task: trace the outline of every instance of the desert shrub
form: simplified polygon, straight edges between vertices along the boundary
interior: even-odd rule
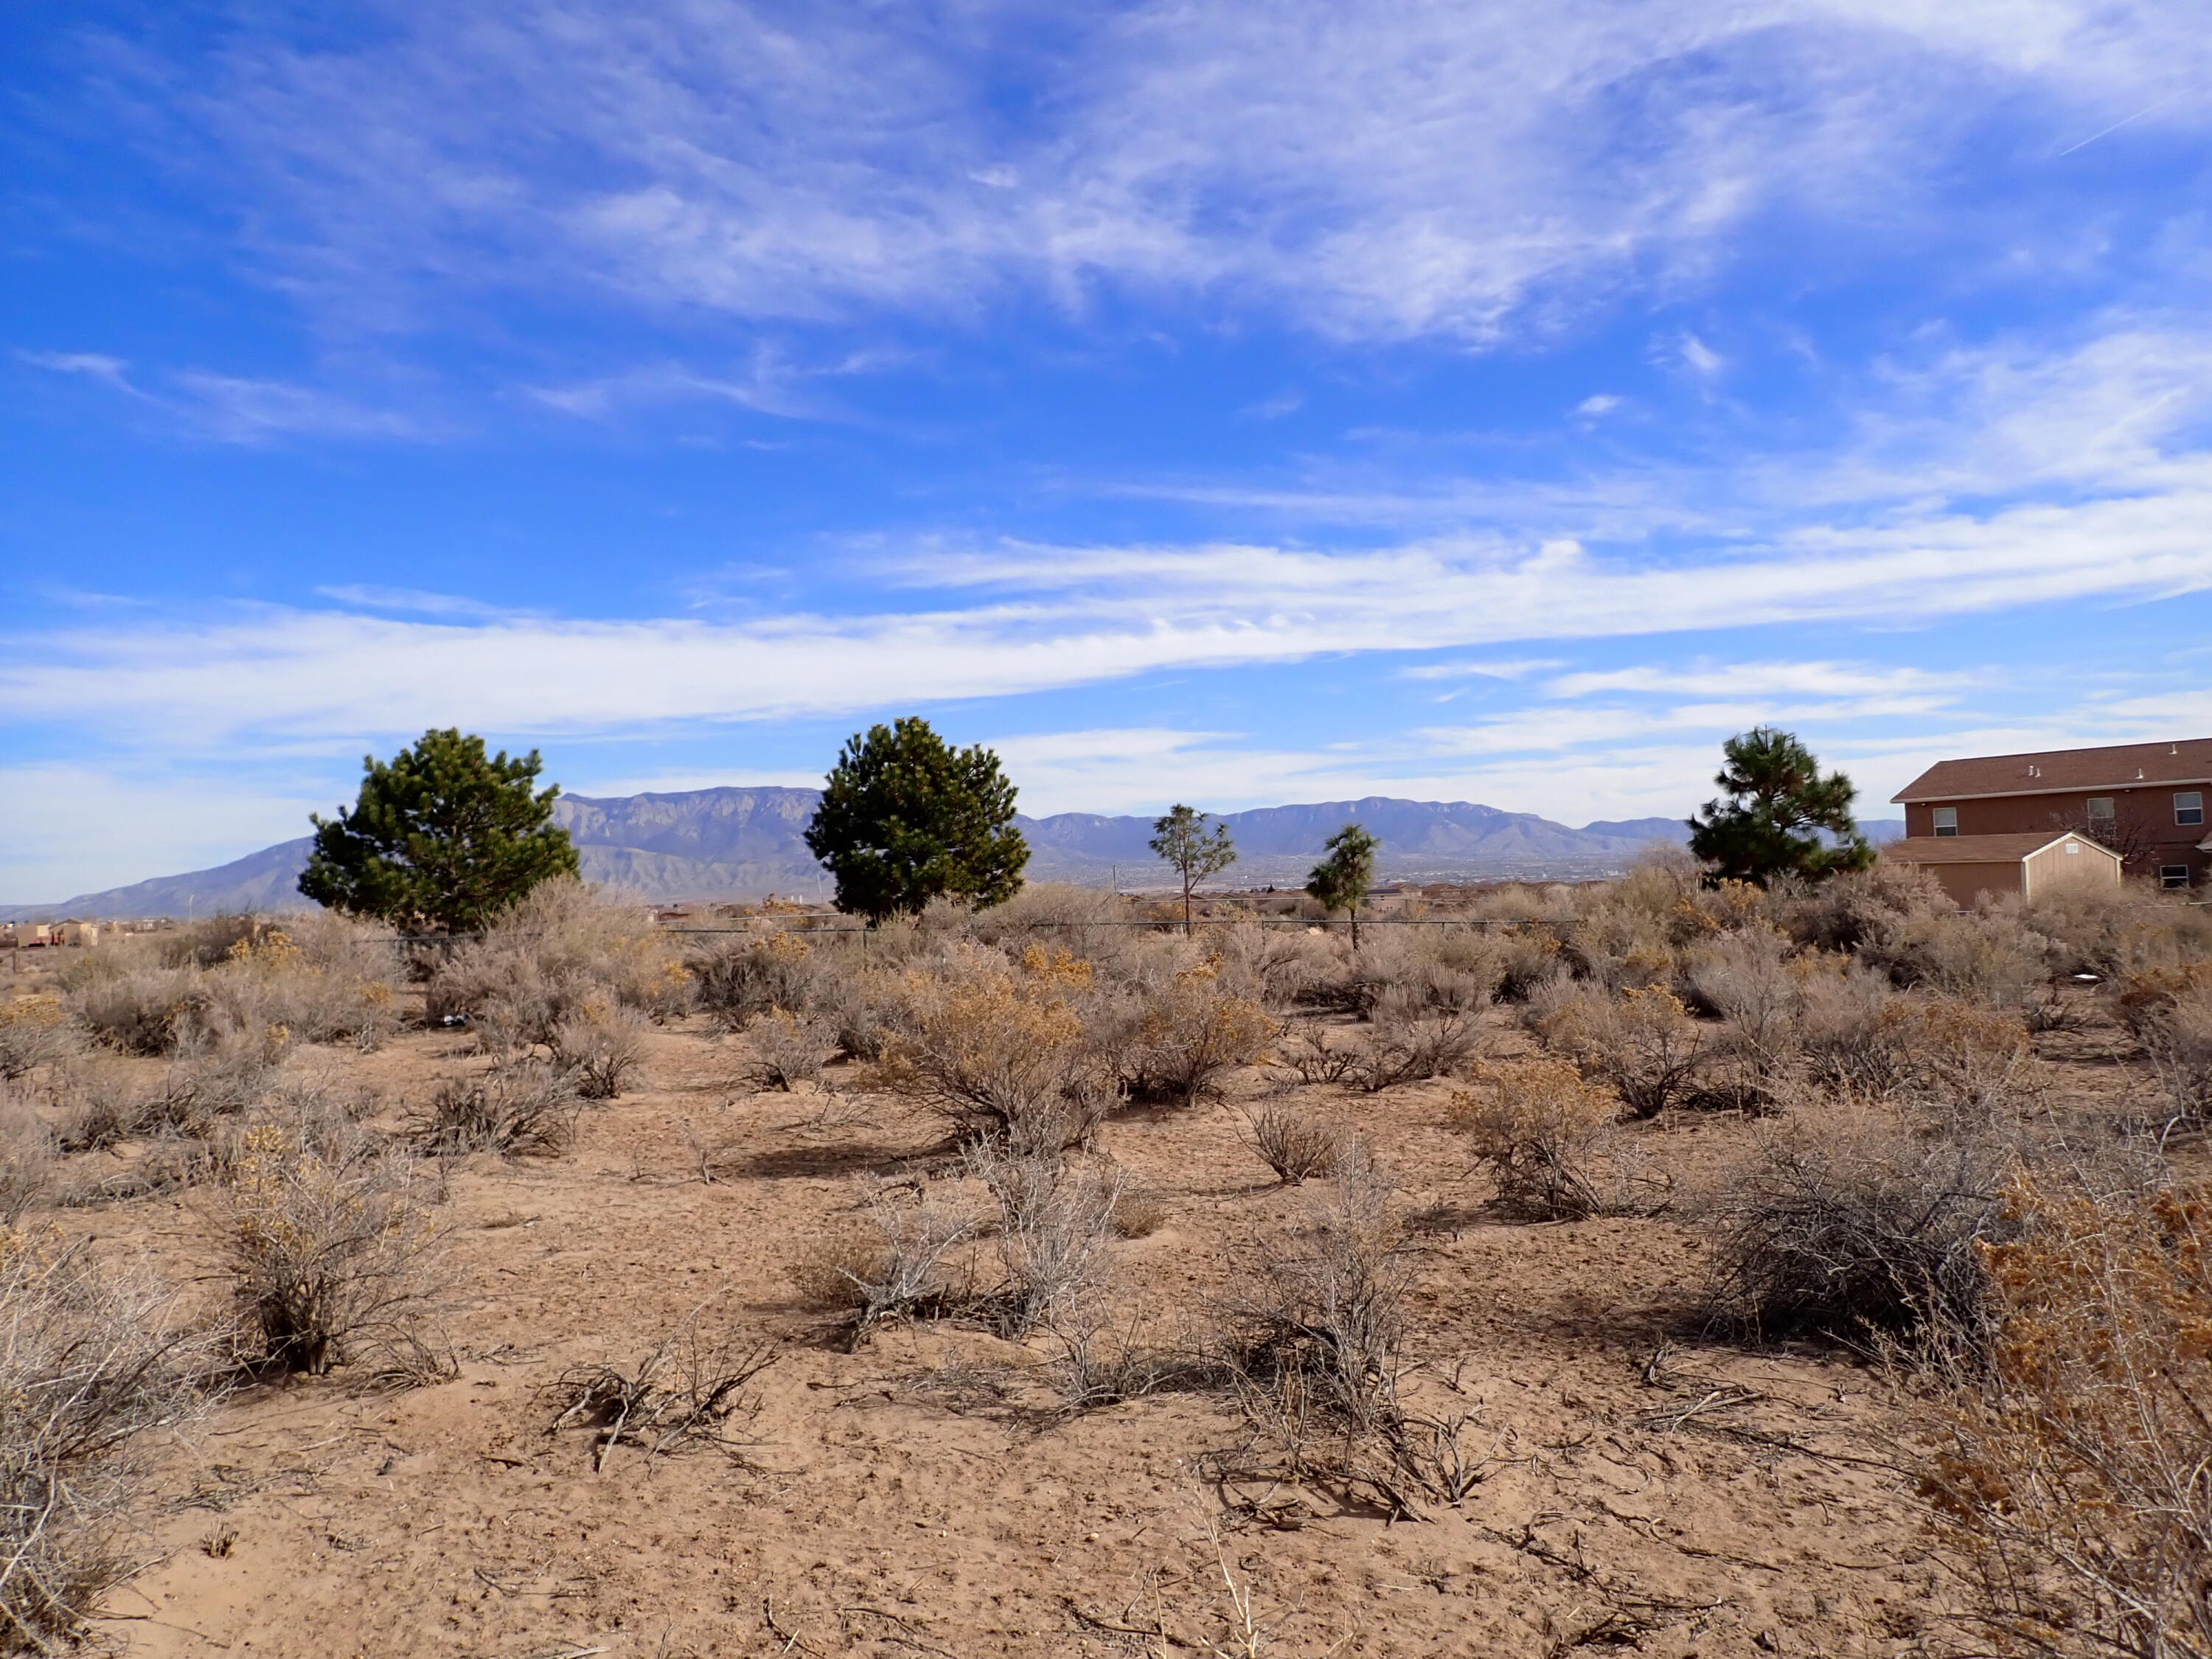
[[[1902,1067],[1905,1082],[1942,1112],[1982,1117],[1998,1109],[2017,1109],[2030,1091],[2033,1056],[2027,1026],[2018,1013],[1978,1006],[1948,998],[1935,997],[1909,1001],[1906,1044]]]
[[[1150,1237],[1164,1224],[1170,1215],[1170,1208],[1163,1194],[1145,1185],[1125,1180],[1121,1183],[1111,1208],[1111,1224],[1116,1235],[1127,1240]]]
[[[777,929],[761,934],[720,939],[692,955],[687,962],[698,1006],[726,1031],[743,1031],[755,1020],[775,1009],[802,1015],[812,1012],[825,974],[814,945],[799,933]]]
[[[1266,927],[1253,921],[1242,921],[1209,932],[1208,941],[1218,956],[1227,983],[1245,988],[1271,1012],[1281,1013],[1301,1003],[1318,1000],[1315,991],[1338,969],[1340,954],[1335,941],[1323,934],[1297,929]]]
[[[325,914],[258,929],[234,942],[202,981],[209,1006],[203,1018],[209,1025],[256,1030],[281,1026],[299,1040],[319,1042],[344,1041],[363,1050],[376,1048],[398,1026],[393,957],[366,927],[343,917]]]
[[[1015,1338],[1039,1327],[1066,1322],[1087,1323],[1084,1304],[1099,1300],[1110,1272],[1114,1208],[1121,1181],[1118,1172],[1079,1168],[1054,1155],[1010,1153],[988,1143],[970,1152],[969,1170],[994,1201],[997,1221],[994,1239],[1004,1278],[988,1303],[1001,1334]]]
[[[978,1219],[971,1207],[921,1193],[911,1197],[896,1188],[880,1188],[868,1197],[865,1225],[836,1233],[815,1243],[791,1273],[794,1286],[810,1304],[848,1314],[851,1322],[848,1345],[856,1351],[873,1327],[884,1319],[939,1308],[948,1301],[951,1259],[977,1231]]]
[[[1112,1077],[1090,1039],[1076,1005],[1094,990],[1091,965],[1070,956],[1032,945],[1018,964],[972,947],[955,949],[931,969],[910,969],[902,977],[892,1027],[876,1073],[879,1087],[913,1102],[965,1139],[995,1139],[1018,1151],[1056,1152],[1091,1139],[1111,1097]]]
[[[83,982],[64,994],[70,1015],[98,1041],[124,1053],[154,1055],[168,1052],[193,1018],[207,1007],[209,1000],[203,973],[198,969],[136,967]]]
[[[2175,1120],[2194,1125],[2212,1121],[2212,989],[2181,996],[2142,1025],[2142,1042]]]
[[[813,1015],[794,1014],[778,1006],[755,1018],[745,1030],[754,1054],[752,1075],[758,1086],[793,1092],[801,1085],[820,1085],[826,1064],[839,1047],[836,1033],[826,1020]]]
[[[0,1082],[24,1077],[38,1066],[62,1058],[72,1051],[74,1045],[60,999],[51,995],[35,995],[0,1002]]]
[[[701,1334],[695,1317],[629,1365],[603,1363],[570,1367],[549,1390],[557,1410],[547,1433],[581,1425],[592,1431],[594,1472],[603,1472],[610,1455],[617,1446],[631,1445],[649,1457],[697,1448],[713,1449],[738,1462],[762,1439],[749,1431],[763,1404],[749,1386],[778,1356],[769,1344],[751,1338]]]
[[[2116,1016],[2139,1041],[2162,1022],[2179,1003],[2212,994],[2212,962],[2147,968],[2127,976],[2115,1006]]]
[[[1692,949],[1686,958],[1685,976],[1692,1002],[1728,1022],[1727,1045],[1760,1077],[1769,1077],[1786,1065],[1795,1050],[1796,1017],[1802,1004],[1805,974],[1795,970],[1790,941],[1769,927],[1754,926],[1731,930]]]
[[[1887,976],[1853,963],[1844,963],[1836,971],[1813,972],[1803,976],[1802,1001],[1796,1014],[1796,1042],[1809,1078],[1823,1085],[1862,1093],[1881,1093],[1903,1085],[1911,1053],[1911,1006],[1895,991]],[[1837,884],[1853,878],[1838,877]]]
[[[1687,1094],[1706,1059],[1705,1032],[1679,1000],[1662,987],[1611,994],[1591,987],[1531,1002],[1531,1019],[1548,1046],[1572,1061],[1585,1077],[1610,1087],[1633,1118],[1655,1117]]]
[[[652,1018],[667,1018],[688,1006],[696,984],[693,972],[670,957],[667,939],[632,906],[606,902],[574,879],[556,878],[536,886],[480,939],[462,945],[434,973],[426,989],[426,1012],[434,1024],[450,1015],[465,1014],[486,1051],[550,1045],[561,1022],[592,1006],[628,1008]]]
[[[1474,1089],[1455,1092],[1448,1121],[1468,1139],[1476,1165],[1492,1173],[1501,1207],[1544,1219],[1577,1219],[1625,1208],[1628,1186],[1615,1149],[1620,1102],[1611,1091],[1587,1083],[1573,1065],[1540,1058],[1487,1064],[1475,1068]]]
[[[1101,889],[1050,882],[1026,884],[1007,900],[976,911],[965,930],[978,941],[1008,951],[1016,957],[1032,943],[1091,960],[1107,955],[1120,945],[1122,929],[1103,925],[1127,919],[1127,902],[1117,895]]]
[[[116,1066],[77,1063],[64,1067],[48,1082],[49,1093],[57,1109],[56,1133],[59,1149],[70,1152],[103,1150],[138,1136],[145,1128],[143,1092]]]
[[[404,1366],[421,1353],[413,1323],[426,1304],[425,1268],[437,1235],[410,1161],[364,1137],[335,1158],[310,1149],[295,1127],[269,1121],[249,1129],[219,1206],[228,1236],[228,1259],[248,1360],[260,1367],[316,1375],[375,1352]]]
[[[502,1063],[480,1077],[442,1079],[410,1124],[410,1136],[425,1152],[446,1156],[487,1150],[509,1156],[554,1156],[566,1152],[573,1143],[582,1106],[576,1075],[543,1060],[531,1057]]]
[[[1285,1185],[1299,1185],[1307,1179],[1334,1172],[1344,1133],[1339,1127],[1279,1107],[1269,1106],[1249,1115],[1245,1122],[1245,1139]]]
[[[1915,917],[1955,911],[1955,905],[1942,890],[1932,872],[1915,866],[1883,860],[1863,871],[1845,872],[1784,896],[1776,907],[1778,921],[1800,945],[1850,954],[1879,935]]]
[[[1978,1247],[2004,1234],[2005,1189],[2020,1165],[2015,1145],[1992,1134],[1929,1135],[1885,1105],[1829,1099],[1794,1110],[1761,1135],[1756,1151],[1729,1174],[1706,1213],[1714,1235],[1711,1309],[1717,1322],[1758,1334],[1814,1328],[1850,1340],[1877,1332],[1920,1331],[1947,1345],[1971,1344],[1981,1332],[1986,1279]]]
[[[227,959],[237,946],[261,936],[272,924],[262,916],[243,913],[202,918],[151,934],[146,941],[154,961],[164,968],[212,968]]]
[[[588,1100],[616,1099],[629,1087],[643,1063],[646,1019],[632,1009],[588,1003],[567,1015],[554,1027],[547,1045],[553,1066],[573,1079],[578,1093]]]
[[[1365,1092],[1376,1092],[1397,1085],[1449,1075],[1471,1058],[1481,1046],[1478,1018],[1454,1008],[1434,1009],[1393,991],[1376,1002],[1370,1023],[1356,1048],[1347,1082]]]
[[[2212,1483],[2206,1480],[2206,1402],[2212,1394],[2212,1214],[2202,1199],[2161,1194],[2145,1201],[2106,1202],[2082,1194],[2054,1195],[2023,1182],[2010,1197],[2017,1236],[1985,1251],[1990,1339],[1980,1365],[1957,1368],[1946,1440],[1921,1481],[1953,1556],[1964,1566],[1980,1619],[2002,1653],[2165,1659],[2212,1654]]]
[[[149,1486],[148,1472],[134,1453],[147,1431],[190,1418],[202,1401],[193,1382],[203,1357],[172,1320],[170,1297],[149,1279],[99,1272],[82,1249],[18,1228],[0,1225],[0,1652],[53,1654],[74,1646],[105,1591],[138,1569],[129,1547],[132,1510]]]
[[[1327,1028],[1309,1025],[1291,1028],[1273,1051],[1276,1061],[1290,1070],[1302,1083],[1338,1085],[1349,1083],[1359,1059],[1362,1046],[1357,1037],[1347,1034],[1332,1036]]]
[[[1570,973],[1556,930],[1531,921],[1504,929],[1496,935],[1498,969],[1495,994],[1500,1000],[1510,1002],[1525,1002],[1540,986]]]
[[[27,1100],[0,1088],[0,1230],[13,1226],[52,1184],[58,1147],[56,1139]]]
[[[2049,980],[2052,969],[2050,941],[2029,931],[2012,913],[1995,907],[1974,910],[1931,910],[1900,917],[1881,927],[1858,948],[1859,959],[1888,974],[1901,988],[1925,988],[1966,1000],[2007,1007],[2021,1006]]]
[[[1346,1142],[1332,1193],[1310,1206],[1296,1228],[1268,1243],[1253,1294],[1227,1310],[1232,1345],[1223,1357],[1255,1425],[1275,1439],[1287,1460],[1303,1455],[1316,1413],[1354,1437],[1372,1434],[1387,1426],[1395,1413],[1401,1353],[1407,1330],[1411,1273],[1392,1183],[1362,1142]]]
[[[202,1139],[221,1121],[245,1115],[264,1098],[276,1079],[283,1055],[283,1043],[265,1035],[259,1042],[238,1037],[214,1042],[193,1055],[172,1061],[155,1083],[143,1087],[122,1072],[104,1066],[74,1068],[57,1078],[53,1091],[63,1109],[58,1133],[64,1152],[104,1150],[123,1141],[163,1136]]]
[[[1115,1031],[1112,1060],[1124,1086],[1133,1097],[1190,1105],[1218,1090],[1220,1080],[1231,1070],[1258,1061],[1276,1034],[1276,1024],[1258,1002],[1224,986],[1218,960],[1187,966],[1139,994],[1134,1014]]]
[[[2116,890],[2063,884],[2029,899],[2005,899],[1999,907],[2014,914],[2027,930],[2051,942],[2051,965],[2061,973],[2090,972],[2111,981],[2154,965],[2203,959],[2212,948],[2212,919],[2144,884],[2128,882]]]

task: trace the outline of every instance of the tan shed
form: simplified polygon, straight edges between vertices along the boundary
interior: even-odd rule
[[[1971,836],[1912,836],[1893,842],[1881,849],[1885,859],[1927,869],[1956,902],[1968,907],[1982,894],[2016,893],[2030,896],[2064,885],[2089,885],[2118,890],[2122,882],[2122,855],[2071,830]]]

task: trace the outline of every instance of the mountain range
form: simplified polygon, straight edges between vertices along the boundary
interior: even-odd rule
[[[1430,880],[1597,877],[1620,871],[1649,844],[1684,841],[1684,821],[1662,817],[1595,822],[1577,829],[1541,817],[1469,803],[1431,803],[1372,796],[1363,799],[1261,808],[1223,815],[1240,858],[1221,880],[1240,886],[1302,884],[1329,834],[1353,821],[1379,837],[1378,878]],[[615,798],[560,797],[554,815],[576,843],[585,879],[653,901],[827,896],[830,884],[801,839],[820,792],[805,788],[732,787]],[[47,903],[0,907],[0,921],[190,915],[301,908],[296,883],[312,843],[301,836],[221,866]],[[1032,848],[1028,878],[1138,889],[1166,887],[1170,873],[1146,846],[1153,832],[1150,817],[1068,813],[1016,821]],[[1901,822],[1861,825],[1877,842],[1903,832]]]

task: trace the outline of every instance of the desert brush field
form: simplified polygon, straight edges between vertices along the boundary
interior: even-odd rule
[[[2212,1312],[2200,1139],[2212,1109],[2212,913],[2141,891],[1963,909],[1889,869],[1802,888],[1701,887],[1688,864],[1656,858],[1616,883],[1410,898],[1352,937],[1279,902],[1180,931],[1135,900],[1048,886],[977,915],[947,906],[866,934],[824,914],[769,915],[683,934],[568,882],[541,887],[483,938],[411,946],[334,915],[210,921],[44,958],[0,993],[0,1652],[301,1656],[1277,1656],[2212,1655]]]

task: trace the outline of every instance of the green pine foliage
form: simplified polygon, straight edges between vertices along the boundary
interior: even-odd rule
[[[411,928],[452,933],[475,932],[546,878],[578,872],[579,859],[566,830],[549,822],[558,786],[532,791],[542,763],[537,750],[511,761],[503,750],[488,757],[483,738],[452,729],[433,730],[386,764],[368,757],[357,805],[329,820],[313,814],[314,846],[298,888],[305,896],[331,908]]]
[[[1711,880],[1734,879],[1765,885],[1779,875],[1818,880],[1843,871],[1867,869],[1874,862],[1875,850],[1859,833],[1851,810],[1856,791],[1842,772],[1822,775],[1816,758],[1795,734],[1760,726],[1723,744],[1726,764],[1715,779],[1725,797],[1711,801],[1689,820],[1691,852],[1708,866]],[[1816,831],[1826,830],[1837,839],[1834,845],[1823,844]]]
[[[1210,832],[1207,829],[1206,815],[1180,803],[1154,822],[1154,836],[1149,844],[1152,850],[1176,870],[1181,887],[1186,934],[1191,929],[1193,894],[1198,884],[1223,871],[1236,861],[1237,854],[1226,824],[1217,821]]]
[[[1324,843],[1330,855],[1310,872],[1305,891],[1330,912],[1348,911],[1352,920],[1353,940],[1357,942],[1358,911],[1373,883],[1375,855],[1380,842],[1356,823],[1347,824]]]
[[[932,899],[950,895],[981,907],[1000,903],[1019,891],[1030,848],[1013,823],[1016,788],[1004,777],[996,755],[980,746],[953,750],[921,719],[909,717],[873,726],[843,746],[805,836],[807,846],[834,876],[839,908],[877,921],[920,912]]]

